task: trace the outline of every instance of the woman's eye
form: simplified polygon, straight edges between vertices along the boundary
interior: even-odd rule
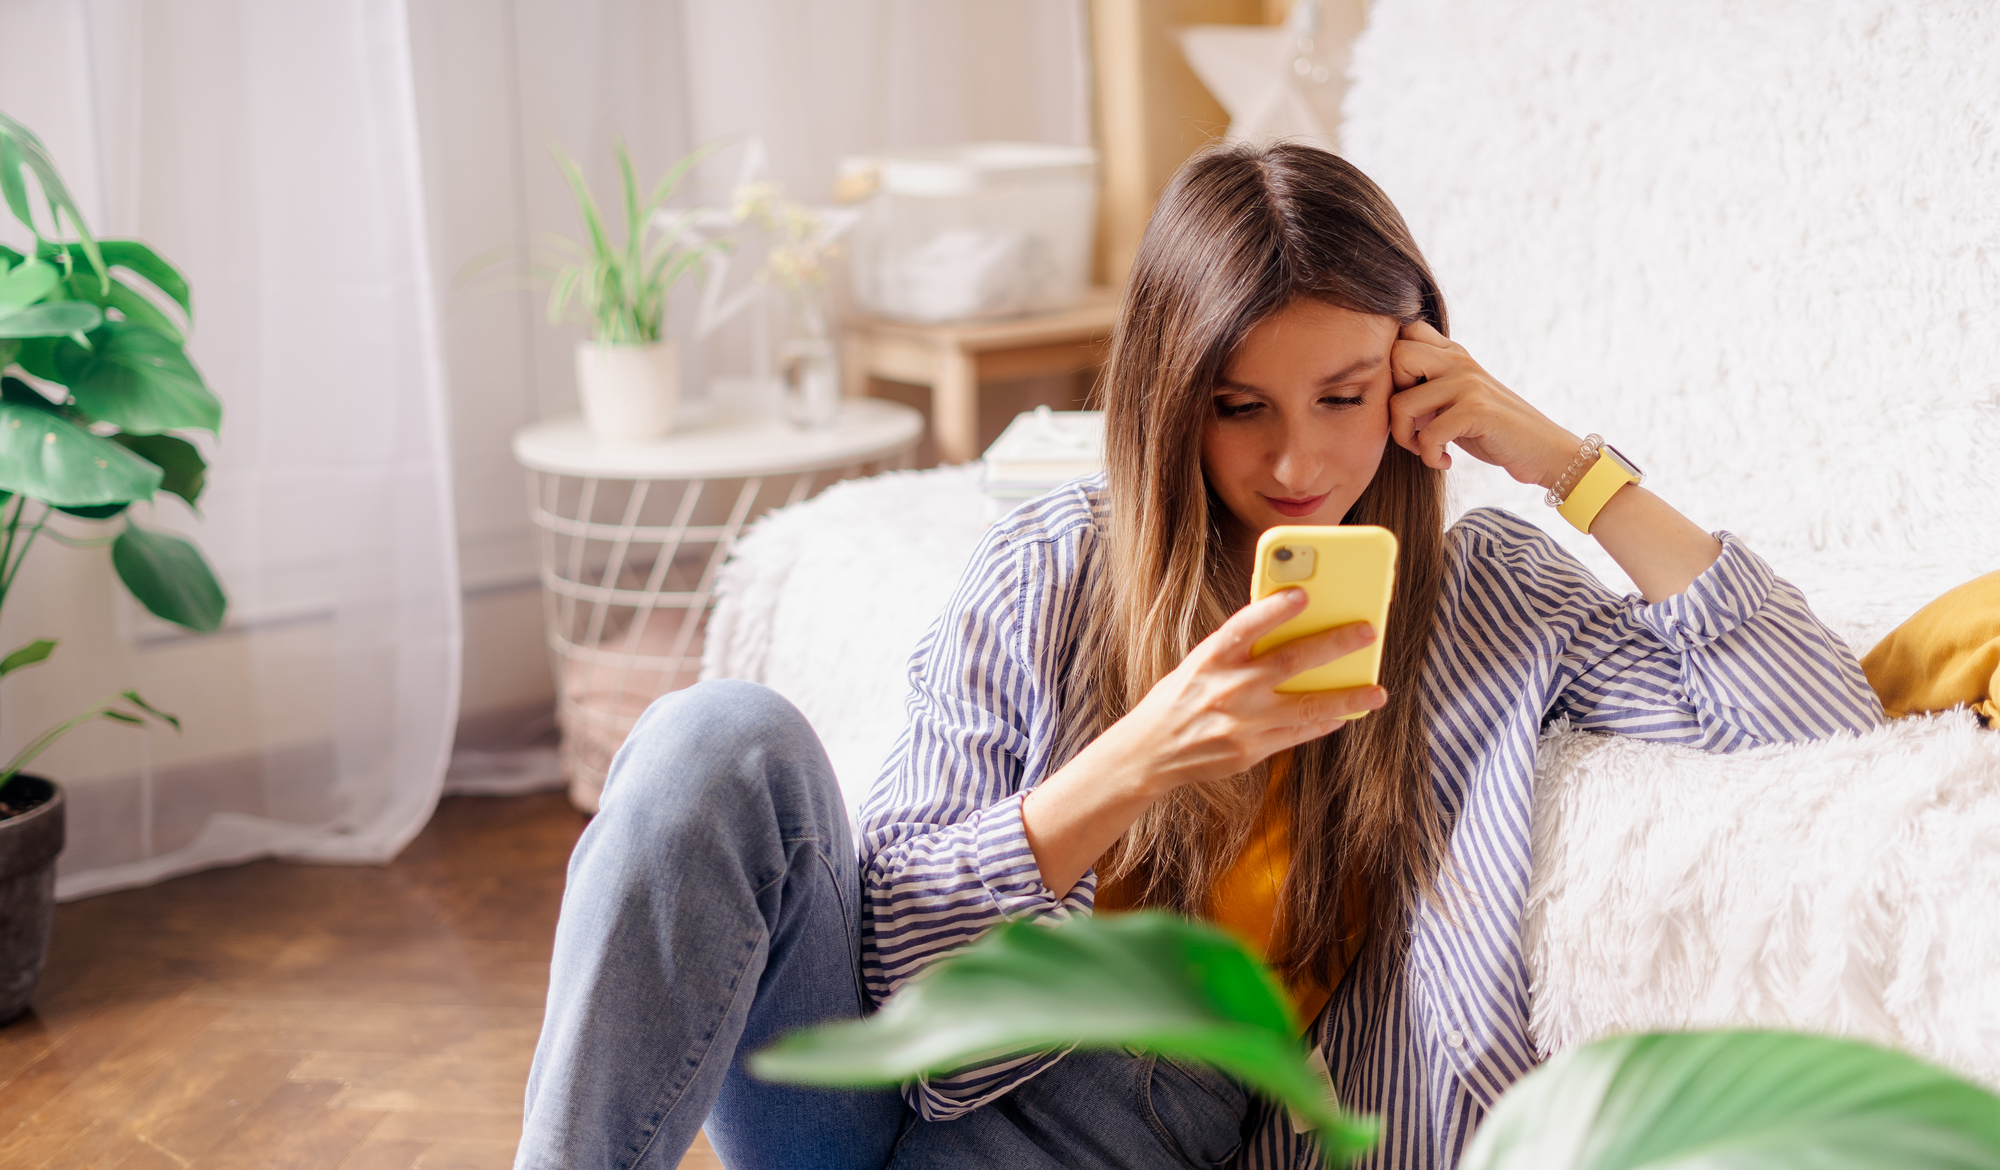
[[[1226,399],[1219,398],[1214,400],[1218,416],[1226,419],[1246,416],[1260,409],[1262,404],[1254,400],[1233,402]]]
[[[1322,404],[1337,407],[1349,407],[1363,405],[1365,401],[1365,396],[1361,395],[1353,396],[1323,396],[1318,400]]]

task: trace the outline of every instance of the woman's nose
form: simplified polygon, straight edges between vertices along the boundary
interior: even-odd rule
[[[1320,470],[1318,457],[1304,444],[1296,442],[1286,442],[1278,448],[1271,466],[1272,475],[1284,489],[1305,491],[1314,487]]]

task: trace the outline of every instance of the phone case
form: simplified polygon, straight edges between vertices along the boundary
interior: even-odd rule
[[[1290,586],[1304,587],[1309,599],[1307,609],[1255,643],[1253,653],[1259,654],[1307,634],[1359,621],[1370,622],[1378,638],[1360,651],[1286,679],[1276,690],[1289,693],[1348,688],[1373,684],[1379,681],[1381,652],[1393,590],[1398,545],[1395,535],[1384,527],[1356,526],[1283,526],[1267,530],[1259,540],[1252,586],[1253,601]],[[1284,574],[1297,578],[1299,550],[1312,552],[1310,575],[1301,579],[1275,579]],[[1281,550],[1288,554],[1285,561],[1276,560]]]

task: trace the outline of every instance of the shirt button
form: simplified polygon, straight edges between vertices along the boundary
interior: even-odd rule
[[[1462,1049],[1465,1044],[1465,1037],[1461,1031],[1453,1030],[1446,1033],[1445,1040],[1448,1047],[1455,1049]]]

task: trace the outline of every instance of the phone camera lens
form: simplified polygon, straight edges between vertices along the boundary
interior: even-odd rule
[[[1292,550],[1287,547],[1281,546],[1274,551],[1273,558],[1280,562],[1287,562],[1291,560],[1293,556]]]

